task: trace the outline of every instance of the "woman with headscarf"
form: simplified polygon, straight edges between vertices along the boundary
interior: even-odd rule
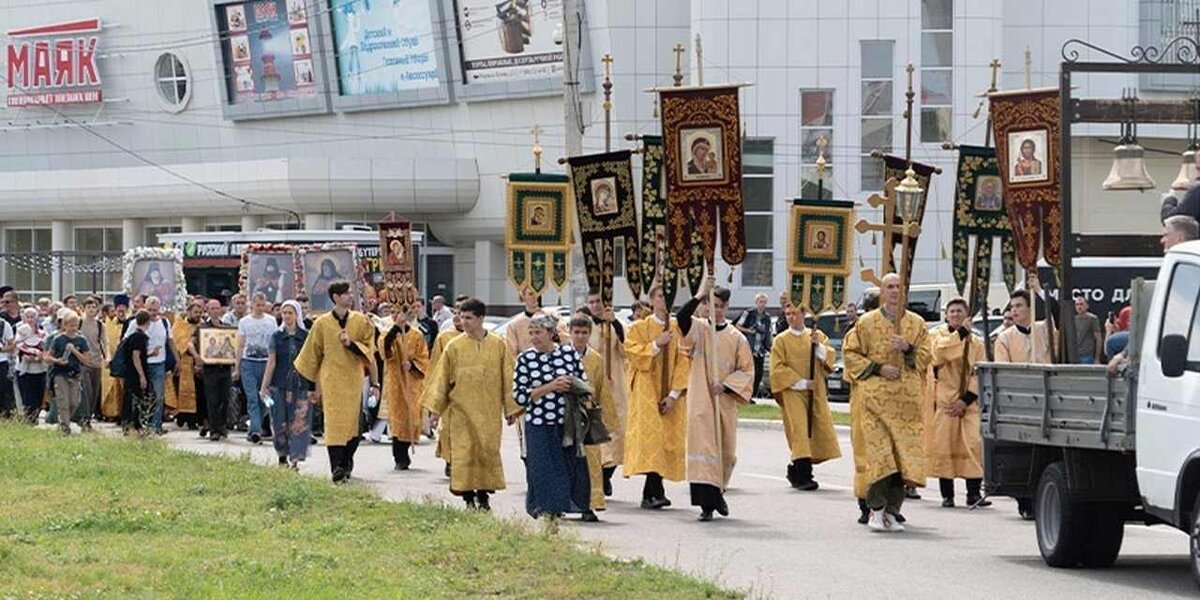
[[[43,352],[46,339],[46,334],[39,324],[38,319],[39,314],[37,308],[29,307],[21,311],[22,321],[17,327],[15,341],[18,360],[17,375],[18,388],[25,411],[25,418],[29,424],[36,424],[45,392],[47,366],[43,359]]]
[[[590,508],[590,484],[586,456],[577,442],[564,447],[564,419],[567,408],[567,392],[571,389],[573,378],[586,379],[580,356],[572,346],[555,344],[554,337],[559,322],[554,316],[542,313],[533,316],[528,325],[533,345],[518,356],[513,376],[513,392],[516,403],[525,410],[527,457],[526,471],[528,488],[526,503],[526,512],[536,519],[543,516],[555,519],[569,512],[582,513],[584,521],[597,521],[595,514]]]
[[[281,312],[283,322],[272,338],[259,397],[271,399],[269,403],[274,446],[280,465],[289,465],[294,470],[298,470],[298,463],[306,459],[311,439],[312,415],[311,393],[315,390],[315,385],[300,375],[293,364],[307,338],[307,330],[304,324],[302,307],[296,300],[288,300],[282,303]]]

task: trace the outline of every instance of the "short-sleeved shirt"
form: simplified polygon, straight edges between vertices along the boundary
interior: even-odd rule
[[[157,354],[147,358],[148,364],[160,364],[165,362],[168,350],[166,346],[167,341],[170,337],[170,327],[165,318],[161,317],[151,322],[144,333],[147,334],[149,351],[152,351],[157,348],[159,350]],[[130,337],[138,328],[134,320],[130,318],[129,322],[133,324],[128,325],[123,337]]]
[[[127,386],[132,386],[135,390],[140,384],[138,370],[133,366],[132,362],[135,358],[135,351],[139,353],[143,372],[149,380],[148,368],[150,363],[148,355],[150,342],[149,336],[139,328],[134,325],[125,342],[128,353],[129,364],[125,370],[124,377]]]
[[[243,337],[243,353],[242,358],[253,361],[266,361],[269,353],[273,336],[278,329],[278,325],[272,316],[264,314],[258,318],[248,315],[240,320],[237,327],[239,335]]]
[[[78,332],[73,336],[69,336],[64,331],[54,336],[49,348],[53,357],[57,359],[66,359],[69,363],[65,365],[54,364],[49,368],[50,377],[60,376],[73,377],[79,375],[81,364],[75,354],[66,352],[67,344],[74,344],[77,350],[82,353],[86,353],[89,348],[86,338]]]
[[[1097,349],[1096,339],[1100,331],[1098,318],[1091,313],[1075,314],[1075,329],[1077,345],[1077,352],[1080,357],[1095,357]]]
[[[586,379],[578,352],[569,345],[561,345],[548,352],[540,352],[535,348],[530,348],[519,355],[513,377],[514,381],[513,391],[516,403],[526,409],[525,420],[528,424],[538,426],[561,425],[564,421],[566,398],[557,392],[548,393],[535,401],[532,397],[532,391],[560,376],[566,375]]]

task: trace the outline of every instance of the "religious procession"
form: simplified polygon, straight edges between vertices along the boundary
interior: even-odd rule
[[[843,594],[969,595],[1000,585],[1011,593],[1116,599],[1132,589],[1165,597],[1194,595],[1200,576],[1200,221],[1200,14],[1184,0],[1154,3],[1161,40],[1119,53],[1095,27],[1052,41],[1043,17],[1018,27],[1020,2],[993,9],[945,0],[828,8],[764,0],[739,4],[606,1],[381,3],[361,0],[220,0],[184,10],[212,35],[200,59],[180,45],[135,40],[107,17],[84,19],[65,1],[50,23],[15,5],[23,24],[8,32],[7,130],[29,141],[45,128],[89,135],[101,168],[74,162],[51,187],[37,162],[0,163],[0,208],[54,188],[54,205],[0,217],[0,462],[13,487],[0,495],[0,540],[0,598],[68,594],[228,597],[396,592],[417,597],[824,597]],[[195,134],[196,163],[103,132],[150,124],[107,103],[153,94],[163,136]],[[124,572],[99,582],[64,556],[108,570],[150,572],[143,549],[163,548],[160,563],[205,565],[219,576],[147,584]],[[797,76],[799,39],[827,40],[845,33],[836,61]],[[135,93],[119,60],[154,47],[154,87]],[[299,582],[303,564],[372,564],[359,577]],[[510,580],[511,569],[489,563],[523,554],[547,573]],[[898,40],[855,32],[893,21],[918,32]],[[1087,12],[1139,12],[1133,0],[1089,0]],[[392,552],[429,567],[429,579],[404,572]],[[254,554],[252,531],[288,556]],[[209,99],[191,64],[216,73]],[[245,572],[280,573],[279,581],[243,580]],[[133,29],[169,27],[143,15]]]

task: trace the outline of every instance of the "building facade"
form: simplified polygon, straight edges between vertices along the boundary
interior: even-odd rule
[[[460,0],[195,0],[167,2],[136,0],[59,1],[3,0],[0,15],[7,27],[0,144],[0,225],[6,282],[27,294],[116,293],[121,277],[96,268],[60,273],[35,259],[53,253],[85,266],[128,247],[156,243],[159,233],[371,226],[390,213],[413,220],[425,233],[423,273],[443,293],[473,293],[494,304],[516,305],[516,293],[507,282],[503,248],[505,173],[533,169],[533,128],[539,128],[548,171],[564,153],[561,0],[518,0],[484,12]],[[1076,37],[1121,53],[1186,28],[1197,0],[997,0],[853,0],[842,2],[771,0],[582,0],[579,85],[585,152],[603,151],[602,55],[613,55],[613,139],[625,148],[624,135],[659,132],[650,88],[671,83],[677,43],[689,49],[681,59],[686,79],[753,83],[742,92],[748,258],[732,275],[735,307],[749,305],[758,292],[776,293],[784,287],[788,198],[813,191],[817,138],[826,138],[827,190],[859,203],[860,217],[879,218],[864,200],[883,185],[872,149],[904,153],[906,64],[914,63],[913,158],[944,169],[932,184],[913,283],[949,283],[955,156],[942,142],[983,144],[986,119],[978,94],[989,87],[992,59],[1001,59],[1000,89],[1057,85],[1061,43]],[[1076,228],[1090,232],[1154,233],[1159,193],[1100,193],[1117,130],[1113,127],[1075,128]],[[1144,97],[1187,94],[1198,83],[1097,75],[1083,78],[1076,96],[1119,97],[1121,88],[1136,87]],[[1143,145],[1182,152],[1184,128],[1144,127]],[[1179,159],[1152,153],[1151,172],[1164,190],[1178,171]],[[878,246],[862,235],[854,248],[864,266],[878,265]],[[629,302],[628,290],[618,285],[618,303]],[[697,35],[702,41],[702,60],[693,53]]]

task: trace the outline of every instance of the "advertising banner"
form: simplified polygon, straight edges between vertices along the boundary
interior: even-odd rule
[[[305,0],[258,0],[249,2],[220,5],[216,7],[230,104],[266,102],[313,96],[316,88],[313,43],[308,26],[308,18]]]
[[[562,0],[509,0],[475,3],[470,0],[456,0],[459,39],[461,50],[465,84],[533,78],[560,77],[562,72],[562,49],[553,42],[553,33],[557,24],[562,22]]]
[[[402,0],[366,2],[359,0],[331,0],[331,14],[340,92],[342,96],[393,92],[439,87],[437,52],[429,0]]]
[[[77,21],[57,23],[7,31],[8,41],[5,52],[7,92],[6,105],[11,108],[29,106],[90,104],[102,102],[101,80],[97,63],[101,19],[94,18]]]

